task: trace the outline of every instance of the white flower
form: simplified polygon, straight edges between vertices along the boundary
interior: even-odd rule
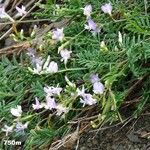
[[[85,90],[84,85],[81,90],[78,88],[77,89],[77,95],[79,96],[83,96],[85,94]]]
[[[50,96],[57,95],[59,96],[61,91],[62,91],[62,88],[60,87],[55,87],[51,86],[53,87],[46,86],[48,87],[44,87],[44,90],[46,94]]]
[[[91,17],[92,10],[92,6],[90,5],[86,5],[84,8],[84,13],[83,13],[87,18],[87,19]]]
[[[17,108],[11,108],[11,114],[16,117],[20,117],[22,113],[22,109],[20,105],[17,105]]]
[[[5,11],[4,5],[3,7],[0,7],[0,18],[6,18],[7,17],[7,13]]]
[[[58,104],[56,108],[57,110],[57,114],[56,115],[60,116],[62,113],[66,113],[70,110],[69,109],[65,107],[60,104],[59,105]]]
[[[50,73],[54,73],[58,72],[58,66],[56,62],[52,61],[52,63],[51,61],[49,65],[46,69],[46,72]]]
[[[13,126],[10,126],[10,127],[6,125],[5,124],[3,129],[2,127],[2,131],[6,132],[6,136],[7,136],[9,132],[13,132]]]
[[[25,130],[28,126],[29,122],[27,122],[24,124],[20,123],[22,122],[17,122],[15,131],[18,132],[24,132],[24,128]]]
[[[47,73],[56,73],[58,70],[58,66],[56,62],[52,61],[50,63],[50,56],[48,56],[46,61],[43,66],[43,70]]]
[[[60,29],[58,28],[52,32],[53,36],[52,34],[52,39],[59,41],[62,41],[64,37],[63,29],[64,30],[63,28]]]
[[[45,62],[45,64],[41,57],[37,58],[33,58],[35,57],[31,58],[33,59],[35,64],[35,68],[33,68],[33,70],[30,68],[28,68],[29,70],[35,74],[39,74],[40,75],[41,74],[54,73],[58,72],[58,66],[56,62],[52,61],[50,63],[50,56],[48,56]]]
[[[42,66],[40,64],[36,64],[36,68],[33,68],[33,73],[36,74],[40,74],[40,73],[42,70]]]
[[[27,12],[27,11],[24,10],[26,9],[22,4],[22,7],[20,9],[17,5],[16,8],[17,12],[18,10],[17,16],[22,16],[28,13]]]
[[[68,59],[72,58],[71,57],[71,55],[72,51],[68,51],[67,49],[64,49],[60,51],[60,54],[62,58],[61,61],[64,61],[64,64],[67,64]]]
[[[97,103],[97,100],[93,98],[91,94],[87,93],[85,93],[85,90],[83,85],[82,90],[78,89],[77,90],[77,95],[82,97],[81,99],[80,97],[80,102],[83,103],[83,107],[87,104],[88,105],[92,105]]]
[[[38,109],[42,108],[42,106],[39,101],[37,97],[35,99],[35,104],[32,104],[32,106],[34,110],[38,110]]]
[[[98,103],[97,102],[97,100],[93,98],[91,94],[85,94],[81,96],[83,97],[81,99],[80,97],[80,102],[83,103],[83,107],[86,105],[84,104],[91,105]]]
[[[49,110],[54,109],[58,106],[57,105],[54,98],[51,98],[51,97],[47,95],[46,98],[45,110],[46,109],[51,109]]]
[[[100,82],[95,82],[93,85],[93,92],[96,94],[103,94],[104,90],[105,89],[103,84]]]
[[[60,95],[60,93],[62,90],[62,88],[58,87],[54,88],[56,87],[53,87],[52,92],[54,95]]]
[[[33,68],[33,73],[36,74],[40,74],[40,73],[42,70],[43,61],[41,57],[33,57],[32,60],[33,63],[35,63],[35,68]]]
[[[44,86],[44,91],[47,95],[52,96],[53,96],[52,89],[52,87],[46,86],[45,88]]]

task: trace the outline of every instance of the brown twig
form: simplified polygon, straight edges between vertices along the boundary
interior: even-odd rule
[[[12,32],[13,28],[12,26],[11,28],[0,37],[0,40],[4,39],[6,37]],[[27,10],[27,13],[18,21],[22,21],[32,10],[36,7],[36,4],[34,4],[28,12]],[[35,0],[32,0],[27,6],[31,5],[34,1],[35,3]],[[43,0],[40,0],[36,3],[39,3]],[[32,2],[32,3],[31,4],[31,2]],[[17,26],[17,23],[16,24]]]
[[[115,127],[123,124],[122,128],[121,129],[125,126],[131,121],[134,119],[133,117],[130,117],[126,118],[124,121],[123,119],[123,123],[121,122],[118,123],[110,126],[110,125],[106,127],[101,128],[89,131],[90,132],[98,132],[112,128],[114,128]]]
[[[28,42],[23,42],[18,44],[17,44],[1,49],[0,50],[0,55],[5,54],[11,54],[17,51],[18,52],[19,52],[30,47],[32,45]]]
[[[67,19],[65,17],[65,19],[59,22],[56,22],[52,23],[44,29],[39,30],[37,34],[36,35],[36,36],[31,42],[27,41],[13,45],[2,49],[0,49],[0,55],[5,54],[11,54],[14,52],[20,51],[19,52],[30,47],[31,47],[32,43],[33,45],[38,43],[38,41],[42,40],[42,39],[45,34],[46,33],[53,28],[59,28],[63,27],[70,22],[72,18],[70,19],[71,18]]]

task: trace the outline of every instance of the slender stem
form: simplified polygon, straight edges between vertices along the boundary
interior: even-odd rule
[[[16,21],[9,15],[5,12],[5,14],[6,18],[7,18],[13,23]]]
[[[50,19],[37,19],[35,20],[24,20],[22,21],[18,20],[20,21],[16,21],[14,22],[18,24],[19,23],[25,23],[38,22],[46,21],[50,21]],[[0,25],[7,25],[12,24],[12,21],[8,22],[0,23]]]

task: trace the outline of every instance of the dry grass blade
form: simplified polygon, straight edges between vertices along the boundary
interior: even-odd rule
[[[12,26],[11,28],[0,37],[0,40],[4,39],[6,37],[12,32],[13,28]],[[33,10],[36,6],[36,2],[30,9],[27,13],[28,14],[26,14],[18,21],[21,21]],[[31,3],[27,5],[29,6],[36,1],[34,0],[30,2]],[[43,0],[39,0],[37,3],[39,3]],[[17,26],[17,23],[16,24]]]
[[[71,149],[75,143],[78,139],[79,137],[79,132],[77,127],[77,130],[72,133],[67,135],[64,137],[62,137],[64,138],[60,140],[53,143],[50,148],[49,150],[57,150],[62,147],[64,147],[66,149]]]
[[[31,46],[31,44],[27,41],[28,42],[24,42],[13,45],[2,49],[0,49],[0,55],[7,54],[8,55],[9,54],[13,54],[15,52],[22,52],[20,51],[25,50]]]

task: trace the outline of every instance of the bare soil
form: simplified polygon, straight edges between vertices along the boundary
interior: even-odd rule
[[[150,150],[150,113],[148,112],[145,113],[139,117],[140,118],[134,119],[125,125],[116,125],[105,127],[101,129],[98,130],[100,131],[89,131],[89,132],[84,134],[80,137],[78,146],[78,150]],[[76,149],[77,143],[73,149],[74,150]]]

